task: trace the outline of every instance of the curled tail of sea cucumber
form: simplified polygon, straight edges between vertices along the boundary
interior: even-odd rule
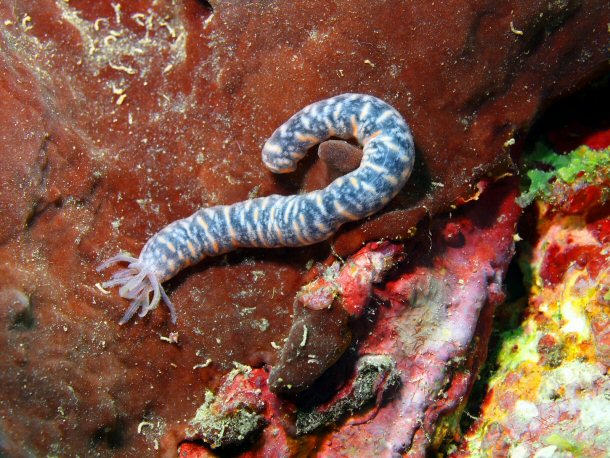
[[[175,308],[165,292],[154,272],[146,265],[136,258],[125,254],[119,254],[107,260],[98,267],[96,271],[101,271],[112,265],[125,262],[129,263],[127,268],[116,271],[108,281],[102,283],[102,288],[111,288],[116,286],[120,286],[119,291],[120,296],[131,301],[129,307],[119,322],[121,325],[127,323],[137,311],[140,317],[144,317],[149,311],[157,307],[162,298],[169,310],[172,323],[176,323],[176,315]],[[151,292],[153,294],[151,302],[150,297]]]

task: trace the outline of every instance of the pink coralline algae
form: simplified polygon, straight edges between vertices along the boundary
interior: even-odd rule
[[[277,412],[273,411],[273,406],[279,405],[278,400],[274,400],[267,387],[267,375],[264,370],[239,365],[235,369],[227,374],[217,393],[206,392],[205,403],[200,406],[186,431],[188,440],[200,439],[209,444],[212,449],[221,447],[228,448],[237,446],[245,442],[251,441],[264,429],[269,429],[276,438],[273,445],[280,452],[278,432],[280,431]]]
[[[525,318],[518,328],[504,336],[497,360],[498,367],[489,381],[488,392],[479,417],[455,457],[486,456],[536,456],[540,457],[567,456],[607,457],[610,449],[610,378],[607,372],[610,362],[610,222],[607,193],[610,182],[610,150],[607,130],[596,138],[595,149],[582,145],[568,154],[561,155],[548,150],[539,156],[546,165],[543,173],[528,173],[532,179],[532,188],[537,189],[535,205],[537,218],[535,236],[527,239],[528,247],[521,256],[521,264],[531,273],[529,297]],[[550,173],[555,179],[536,182],[539,177],[545,178]]]
[[[389,269],[401,258],[402,251],[401,247],[387,242],[383,243],[373,242],[349,258],[345,264],[339,269],[340,263],[336,262],[328,269],[320,279],[308,284],[298,293],[297,300],[300,304],[313,310],[317,310],[331,306],[334,299],[340,297],[341,306],[353,317],[360,316],[371,295],[373,284],[380,282]]]
[[[494,307],[503,300],[502,284],[504,273],[513,253],[515,227],[522,210],[514,201],[517,191],[515,179],[504,179],[487,187],[477,200],[455,211],[452,215],[436,220],[416,237],[410,251],[411,257],[393,270],[385,286],[373,287],[374,295],[382,301],[361,309],[370,299],[363,285],[371,285],[403,255],[400,246],[392,243],[370,244],[334,272],[330,279],[322,277],[302,289],[297,302],[316,304],[310,314],[323,313],[346,304],[352,316],[343,322],[353,336],[349,350],[308,389],[291,400],[281,400],[283,425],[289,435],[314,439],[316,450],[324,456],[392,456],[403,453],[421,456],[448,432],[443,421],[463,405],[486,353]],[[259,419],[250,422],[256,431],[248,440],[259,439],[253,447],[260,451],[268,438],[263,418],[270,423],[277,415],[264,414],[265,409],[281,402],[270,390],[261,371],[257,400],[251,401],[247,408],[250,416],[260,415]],[[205,431],[218,430],[218,419],[210,420],[211,398],[200,408],[208,422],[200,424],[198,437],[205,439]],[[232,381],[224,384],[215,398],[217,405],[225,405],[233,398]],[[448,229],[461,235],[459,246],[445,242]],[[211,446],[220,443],[218,436],[206,439]],[[336,283],[361,286],[352,288],[337,288]],[[312,336],[300,340],[304,347]],[[299,363],[304,366],[311,362],[306,359]],[[290,348],[298,354],[298,344]],[[309,354],[309,348],[300,353]]]
[[[299,392],[307,388],[327,369],[338,360],[351,342],[352,333],[348,325],[349,319],[360,316],[370,300],[374,284],[381,281],[385,275],[403,255],[401,245],[384,242],[371,242],[341,265],[338,261],[323,269],[320,277],[304,286],[297,295],[293,312],[293,323],[286,342],[282,349],[279,362],[272,368],[269,383],[274,392],[286,394]]]
[[[516,195],[515,180],[506,179],[489,187],[475,202],[447,217],[435,220],[428,231],[418,238],[421,245],[412,252],[409,262],[397,277],[375,293],[387,303],[379,306],[370,326],[362,323],[357,356],[384,355],[392,359],[400,376],[400,388],[397,394],[388,400],[373,419],[358,425],[342,425],[321,441],[320,450],[330,456],[391,456],[400,452],[422,457],[427,448],[435,445],[436,433],[441,437],[447,432],[437,430],[442,420],[456,410],[468,395],[480,364],[484,360],[494,307],[503,300],[502,283],[504,274],[513,253],[515,227],[522,210],[513,202]],[[444,241],[447,225],[457,225],[464,240],[460,247],[452,247]]]

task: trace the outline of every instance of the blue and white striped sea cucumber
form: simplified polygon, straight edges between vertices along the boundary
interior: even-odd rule
[[[410,175],[414,159],[414,145],[409,127],[398,111],[384,101],[370,95],[354,94],[344,94],[310,104],[294,115],[274,132],[262,148],[262,159],[267,168],[276,173],[286,173],[294,171],[299,160],[303,158],[309,148],[331,137],[354,138],[363,146],[363,159],[357,169],[337,179],[325,188],[304,194],[287,196],[273,195],[248,200],[230,205],[223,205],[200,209],[190,216],[173,222],[162,229],[147,241],[138,258],[122,254],[112,257],[98,267],[100,271],[115,263],[128,262],[128,267],[115,272],[111,278],[101,285],[106,288],[120,286],[119,294],[132,302],[119,323],[126,323],[137,311],[142,318],[162,300],[170,310],[172,323],[176,320],[175,308],[160,285],[188,266],[194,264],[209,256],[214,256],[243,247],[305,246],[327,239],[344,223],[360,219],[379,211],[400,191]]]

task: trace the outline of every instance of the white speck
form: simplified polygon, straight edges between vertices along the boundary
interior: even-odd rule
[[[109,290],[104,289],[100,283],[96,283],[95,286],[98,290],[99,290],[104,294],[108,295],[111,294]]]
[[[551,458],[556,455],[555,454],[556,449],[557,451],[557,446],[553,445],[549,445],[540,449],[534,454],[533,458]]]
[[[534,403],[527,401],[522,400],[518,400],[515,404],[515,413],[522,419],[526,421],[530,420],[540,415],[537,407]]]
[[[142,434],[142,431],[144,427],[148,427],[153,428],[154,426],[154,424],[150,422],[146,421],[143,421],[138,424],[137,429],[138,434]]]
[[[578,334],[581,339],[588,339],[590,335],[590,327],[587,319],[581,309],[570,300],[563,301],[561,308],[562,317],[567,323],[561,328],[563,332],[567,333],[574,332]]]
[[[193,368],[194,370],[200,368],[205,368],[209,366],[212,362],[212,360],[211,358],[207,358],[205,362],[194,365]]]
[[[524,35],[524,32],[515,28],[512,20],[510,23],[510,28],[511,32],[517,35]]]
[[[34,27],[31,25],[32,19],[28,14],[25,14],[23,18],[22,19],[21,24],[24,30],[24,31],[28,31],[32,29]]]

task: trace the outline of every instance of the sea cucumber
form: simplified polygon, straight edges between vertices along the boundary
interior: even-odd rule
[[[406,182],[411,172],[414,159],[414,145],[409,126],[395,108],[374,96],[358,94],[343,94],[310,104],[294,115],[274,132],[262,148],[262,159],[267,168],[276,173],[286,173],[294,171],[299,160],[303,158],[309,148],[331,137],[354,138],[363,146],[363,159],[357,169],[335,180],[323,189],[299,195],[286,196],[274,195],[252,199],[226,206],[222,205],[200,209],[190,216],[173,222],[162,229],[147,241],[138,258],[120,254],[109,259],[97,268],[102,270],[115,263],[127,262],[129,266],[114,273],[111,279],[101,285],[106,288],[120,286],[119,295],[132,301],[119,324],[124,324],[138,311],[142,318],[162,300],[170,310],[172,323],[176,321],[175,308],[160,285],[186,267],[200,261],[207,256],[214,256],[243,247],[263,247],[302,246],[317,243],[328,238],[344,223],[363,218],[380,210],[396,195]]]

